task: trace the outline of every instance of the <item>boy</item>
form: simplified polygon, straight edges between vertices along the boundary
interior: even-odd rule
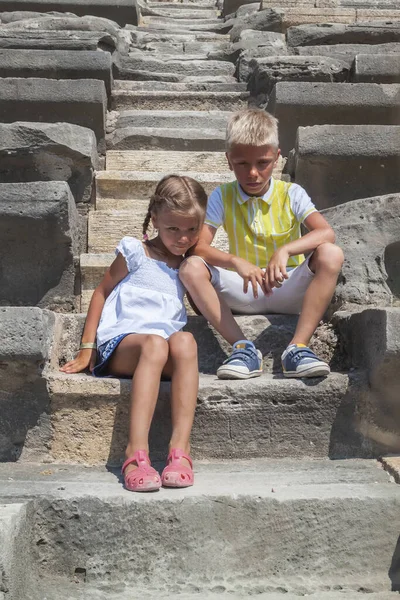
[[[213,191],[209,198],[205,222],[199,239],[190,256],[181,266],[180,276],[194,303],[203,315],[233,347],[232,353],[216,372],[220,379],[245,379],[262,375],[262,356],[251,341],[246,340],[232,314],[258,314],[277,313],[300,314],[294,336],[281,357],[285,377],[317,377],[329,375],[329,365],[318,358],[308,347],[309,341],[330,302],[343,261],[343,254],[340,248],[334,245],[335,237],[333,230],[314,206],[304,189],[297,185],[274,179],[272,173],[279,155],[277,119],[260,109],[245,109],[232,115],[227,125],[226,154],[229,166],[236,176],[236,181],[222,185]],[[222,224],[227,233],[229,241],[229,253],[210,247],[216,232]],[[303,222],[309,233],[301,237],[300,226]],[[304,252],[311,254],[305,260]]]

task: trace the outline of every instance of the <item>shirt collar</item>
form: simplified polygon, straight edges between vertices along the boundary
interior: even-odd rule
[[[238,190],[238,201],[240,205],[244,204],[246,202],[250,199],[260,199],[270,205],[272,201],[272,194],[274,186],[274,178],[271,176],[269,189],[267,191],[263,196],[251,196],[246,193],[241,187],[237,181],[236,182]]]

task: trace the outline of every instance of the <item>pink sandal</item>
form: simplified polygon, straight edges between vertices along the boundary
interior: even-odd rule
[[[161,478],[163,487],[171,487],[180,488],[192,486],[194,482],[193,464],[191,458],[178,448],[172,448],[167,459],[167,465],[164,469]],[[190,467],[181,464],[180,461],[181,457],[189,461]]]
[[[127,459],[122,466],[122,472],[124,479],[125,488],[130,491],[141,492],[146,492],[159,490],[161,486],[161,481],[158,473],[151,465],[148,453],[144,450],[137,450],[132,457]],[[125,474],[124,472],[127,466],[134,463],[137,463],[137,469],[132,470]]]

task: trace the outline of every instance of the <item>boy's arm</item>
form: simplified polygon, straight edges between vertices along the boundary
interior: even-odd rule
[[[282,275],[286,280],[288,277],[286,268],[289,257],[295,255],[314,251],[320,244],[328,242],[335,243],[335,233],[323,216],[319,212],[315,211],[308,216],[304,221],[305,226],[309,230],[307,234],[279,248],[272,256],[267,268],[268,283],[273,286],[282,279]]]
[[[267,296],[271,294],[271,289],[265,283],[263,271],[258,267],[243,259],[230,253],[225,252],[211,246],[211,244],[215,236],[217,229],[207,224],[204,224],[199,237],[197,244],[190,249],[190,254],[200,256],[208,264],[219,267],[229,269],[234,269],[243,279],[243,287],[244,293],[247,293],[249,283],[251,284],[254,297],[258,298],[258,291],[257,282]]]

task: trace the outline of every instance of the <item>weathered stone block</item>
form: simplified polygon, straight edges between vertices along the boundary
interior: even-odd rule
[[[119,25],[114,21],[100,17],[90,16],[78,17],[74,15],[54,16],[50,14],[26,19],[21,19],[2,25],[2,31],[17,31],[21,32],[28,31],[62,31],[66,30],[77,31],[101,31],[112,35],[117,36],[120,29]]]
[[[352,75],[352,81],[356,82],[379,83],[391,84],[396,83],[400,83],[400,51],[399,53],[383,55],[375,54],[358,54],[355,58]]]
[[[15,121],[64,122],[76,124],[93,130],[101,148],[104,139],[105,131],[105,120],[107,104],[107,97],[104,82],[97,80],[57,80],[36,78],[30,79],[7,78],[0,80],[0,122],[11,123]]]
[[[339,60],[335,58],[302,56],[289,56],[285,57],[277,56],[269,56],[265,52],[263,56],[255,58],[249,62],[248,71],[249,84],[248,88],[252,96],[264,95],[266,102],[276,83],[283,81],[300,82],[300,81],[317,82],[343,82],[347,80],[349,72],[348,64],[344,61]],[[242,59],[240,59],[239,70],[242,65]],[[285,122],[283,126],[285,129]]]
[[[337,24],[301,25],[288,28],[286,33],[287,37],[287,44],[292,47],[309,45],[334,44],[378,44],[400,42],[400,24],[395,22],[377,22],[379,23],[357,24]]]
[[[245,30],[269,31],[282,33],[282,11],[270,9],[265,9],[267,10],[260,11],[232,21],[233,26],[230,32],[230,40],[234,43],[239,41],[241,32]]]
[[[33,582],[31,578],[33,570],[32,567],[32,542],[31,529],[29,526],[29,518],[26,512],[30,512],[26,504],[12,503],[8,504],[3,501],[0,505],[0,600],[6,600],[6,595],[11,600],[22,598],[27,598],[31,591]]]
[[[67,79],[92,79],[104,81],[108,96],[111,92],[112,82],[112,75],[111,71],[112,63],[111,55],[107,52],[54,50],[50,53],[46,50],[17,49],[0,50],[0,78],[24,78]]]
[[[326,45],[304,46],[298,46],[293,48],[294,54],[309,56],[327,56],[341,60],[348,61],[349,65],[351,65],[356,55],[361,54],[375,55],[400,53],[400,43],[388,43],[386,44],[338,44]]]
[[[137,25],[139,18],[139,11],[136,0],[120,0],[116,3],[109,0],[0,0],[0,11],[12,11],[19,10],[23,11],[44,12],[54,11],[75,13],[75,15],[82,16],[90,15],[115,20],[121,25],[130,24]]]
[[[239,8],[247,4],[251,4],[255,1],[253,0],[224,0],[223,5],[222,12],[222,16],[226,16],[236,12]]]
[[[76,203],[90,202],[92,195],[92,187],[94,171],[99,165],[94,132],[89,129],[66,123],[38,123],[16,122],[8,124],[0,124],[0,182],[4,183],[38,181],[67,181],[75,198]]]
[[[29,456],[29,450],[42,456],[51,433],[50,424],[46,416],[49,402],[45,382],[41,375],[45,364],[49,358],[55,321],[53,313],[34,307],[0,307],[0,337],[2,341],[0,352],[0,360],[2,367],[0,371],[0,410],[2,417],[0,421],[0,461],[16,461],[24,450]]]
[[[21,305],[49,307],[70,310],[76,309],[75,272],[74,256],[78,253],[78,216],[73,197],[66,182],[33,182],[31,183],[8,183],[0,184],[0,231],[2,284],[0,290],[0,304],[4,306],[11,305]]]
[[[400,126],[391,126],[362,125],[356,126],[327,125],[303,128],[299,127],[295,153],[295,181],[307,189],[319,209],[325,208],[360,198],[370,197],[376,195],[395,193],[400,189],[400,172],[398,168],[400,157]]]
[[[23,49],[46,50],[66,50],[91,51],[102,50],[111,54],[116,50],[117,44],[116,38],[108,33],[84,31],[17,31],[0,29],[0,48],[7,49]]]
[[[363,389],[358,401],[357,420],[357,428],[364,436],[377,442],[385,452],[399,453],[400,449],[400,408],[398,400],[400,393],[399,371],[400,367],[400,308],[377,308],[364,310],[356,313],[338,313],[339,321],[338,325],[341,330],[351,352],[355,366],[365,368],[368,374],[369,386]],[[370,225],[369,230],[374,243],[382,231],[384,225],[379,228],[380,222],[375,214],[375,219]],[[396,213],[388,215],[389,219],[398,219],[400,196],[397,194]],[[375,203],[375,208],[379,210],[378,199],[370,199],[371,204]],[[400,230],[395,237],[398,244]],[[381,244],[386,241],[382,235]],[[398,258],[400,253],[398,248],[397,252]],[[360,252],[359,260],[363,258]]]
[[[400,123],[400,85],[356,84],[344,83],[340,85],[335,83],[278,82],[272,92],[267,107],[268,111],[273,113],[280,120],[280,144],[284,157],[294,146],[297,128],[301,126],[308,126],[324,124],[350,124],[354,125],[369,124],[395,125]]]

